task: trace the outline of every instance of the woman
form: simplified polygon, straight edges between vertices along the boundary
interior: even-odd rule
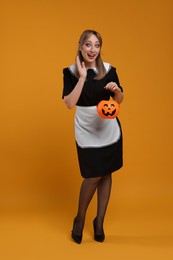
[[[112,173],[121,168],[123,164],[122,155],[122,136],[121,127],[118,119],[103,119],[98,116],[96,106],[102,100],[109,100],[111,96],[119,105],[123,100],[123,93],[116,73],[116,69],[109,64],[102,61],[101,56],[102,39],[99,33],[93,30],[85,30],[80,37],[76,60],[75,64],[67,68],[63,68],[64,80],[63,98],[67,108],[71,109],[76,105],[75,126],[75,134],[78,157],[81,174],[84,179],[81,186],[78,207],[78,211],[73,223],[73,227],[71,236],[74,241],[79,244],[81,243],[86,213],[89,204],[96,190],[97,190],[97,214],[93,222],[94,234],[94,239],[99,242],[103,242],[105,238],[103,225],[111,190],[112,177]]]

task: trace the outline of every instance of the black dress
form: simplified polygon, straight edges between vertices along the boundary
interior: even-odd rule
[[[81,95],[76,105],[75,126],[75,132],[77,151],[81,174],[83,178],[89,178],[103,176],[111,173],[119,169],[123,166],[122,136],[122,131],[120,123],[117,117],[114,119],[102,119],[98,116],[96,106],[102,100],[109,100],[114,93],[105,89],[106,84],[110,82],[116,82],[119,87],[122,91],[116,71],[116,69],[107,63],[103,63],[106,69],[106,75],[102,79],[98,80],[93,79],[97,73],[95,69],[88,69],[87,76]],[[78,78],[74,75],[75,65],[71,66],[63,69],[64,79],[63,97],[69,94],[74,88],[78,81]]]

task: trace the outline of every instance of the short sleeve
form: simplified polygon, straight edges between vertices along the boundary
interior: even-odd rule
[[[63,89],[62,98],[64,98],[64,96],[65,96],[71,93],[71,92],[74,88],[76,84],[76,82],[74,82],[74,76],[73,76],[68,68],[64,68],[63,71]]]
[[[114,82],[116,82],[116,83],[123,93],[123,89],[120,83],[118,75],[116,71],[116,68],[114,68]]]
[[[116,83],[122,92],[123,92],[123,89],[120,83],[118,75],[116,71],[116,68],[112,67],[112,81],[115,82],[116,82]],[[113,97],[114,95],[114,93],[110,91],[111,96]]]

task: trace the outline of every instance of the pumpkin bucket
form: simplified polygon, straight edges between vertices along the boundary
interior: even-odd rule
[[[98,114],[101,118],[108,119],[112,119],[116,117],[119,113],[120,107],[118,103],[116,101],[112,100],[103,100],[99,102],[97,106],[97,110]]]

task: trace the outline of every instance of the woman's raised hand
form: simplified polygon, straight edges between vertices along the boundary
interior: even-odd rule
[[[80,78],[86,78],[87,74],[87,70],[85,66],[85,63],[83,62],[81,63],[78,56],[76,58],[76,63]]]

